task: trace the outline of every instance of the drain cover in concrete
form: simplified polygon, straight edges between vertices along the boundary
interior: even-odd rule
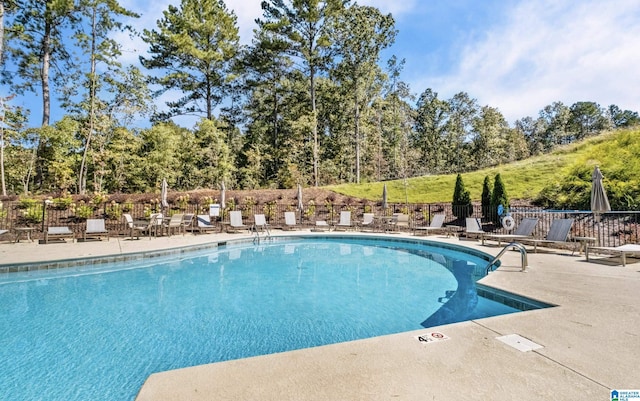
[[[499,340],[506,344],[523,352],[539,349],[544,347],[543,346],[533,342],[519,335],[515,334],[506,335],[501,337],[495,337]]]

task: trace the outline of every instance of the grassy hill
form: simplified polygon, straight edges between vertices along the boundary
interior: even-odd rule
[[[625,209],[634,209],[634,204],[640,204],[640,146],[640,127],[604,133],[580,142],[564,146],[551,153],[508,164],[462,174],[465,187],[469,190],[474,201],[480,201],[484,176],[489,176],[492,183],[496,174],[500,172],[510,199],[541,199],[546,205],[553,204],[558,207],[576,206],[575,202],[585,203],[585,190],[590,191],[591,174],[595,165],[599,165],[605,176],[605,186],[612,191],[614,198],[627,199],[629,204]],[[440,202],[450,202],[453,196],[456,174],[418,177],[407,179],[407,186],[402,180],[386,181],[389,202],[429,203]],[[379,201],[383,190],[383,182],[358,184],[343,184],[326,188],[344,195]]]

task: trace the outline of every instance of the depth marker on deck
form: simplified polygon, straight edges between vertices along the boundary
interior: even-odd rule
[[[430,332],[420,335],[414,337],[420,342],[423,343],[430,343],[434,342],[447,340],[451,338],[440,332]]]

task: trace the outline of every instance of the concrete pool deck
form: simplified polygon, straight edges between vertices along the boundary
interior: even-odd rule
[[[350,342],[156,373],[149,377],[137,396],[137,401],[190,400],[446,400],[456,399],[477,400],[610,400],[610,389],[640,389],[640,262],[631,258],[624,268],[611,258],[586,262],[584,257],[559,250],[528,255],[529,267],[527,273],[520,273],[520,253],[508,251],[502,258],[502,267],[482,280],[483,284],[555,305],[554,307],[470,321]],[[111,237],[111,241],[39,245],[35,243],[0,244],[0,265],[16,264],[141,252],[212,243],[244,237],[237,234],[188,235],[135,240]],[[495,255],[502,249],[495,246],[481,246],[478,241],[468,241],[435,235],[421,238],[461,245]],[[496,339],[514,333],[543,347],[524,353]],[[422,343],[415,337],[433,332],[443,333],[447,340]],[[282,233],[286,235],[308,234],[302,230]],[[393,234],[394,239],[405,235]]]

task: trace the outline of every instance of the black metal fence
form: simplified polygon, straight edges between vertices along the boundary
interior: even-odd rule
[[[109,202],[98,205],[86,204],[52,204],[44,201],[25,203],[18,201],[4,202],[0,206],[0,229],[12,230],[19,227],[34,227],[34,237],[40,239],[48,226],[67,226],[79,234],[85,230],[87,218],[105,218],[107,229],[115,235],[128,233],[122,213],[129,213],[136,219],[143,219],[155,212],[164,212],[166,216],[178,213],[209,214],[209,204],[195,204],[187,203],[171,204],[163,210],[159,204],[125,202],[121,203]],[[428,225],[435,213],[445,213],[445,225],[465,226],[464,218],[455,216],[450,203],[422,204],[389,204],[385,210],[379,205],[364,205],[358,204],[342,205],[327,203],[321,204],[307,204],[301,214],[296,208],[296,204],[282,204],[274,203],[262,204],[230,205],[222,210],[221,221],[228,222],[228,211],[241,209],[245,224],[252,224],[254,214],[265,214],[268,223],[276,227],[284,224],[284,211],[295,211],[300,226],[313,226],[317,220],[336,222],[339,218],[340,212],[346,210],[351,211],[352,223],[360,222],[364,213],[371,213],[390,216],[394,213],[404,213],[410,215],[410,227]],[[572,237],[597,237],[599,245],[612,246],[638,242],[640,233],[640,212],[630,211],[618,211],[605,213],[598,219],[593,213],[585,211],[547,210],[524,206],[516,208],[512,208],[510,212],[517,225],[523,217],[537,217],[539,221],[534,232],[535,237],[544,237],[554,219],[563,218],[573,218],[574,222],[571,233]],[[508,232],[500,225],[497,217],[487,218],[482,215],[481,206],[478,204],[473,206],[471,217],[482,218],[483,230],[502,234]]]

